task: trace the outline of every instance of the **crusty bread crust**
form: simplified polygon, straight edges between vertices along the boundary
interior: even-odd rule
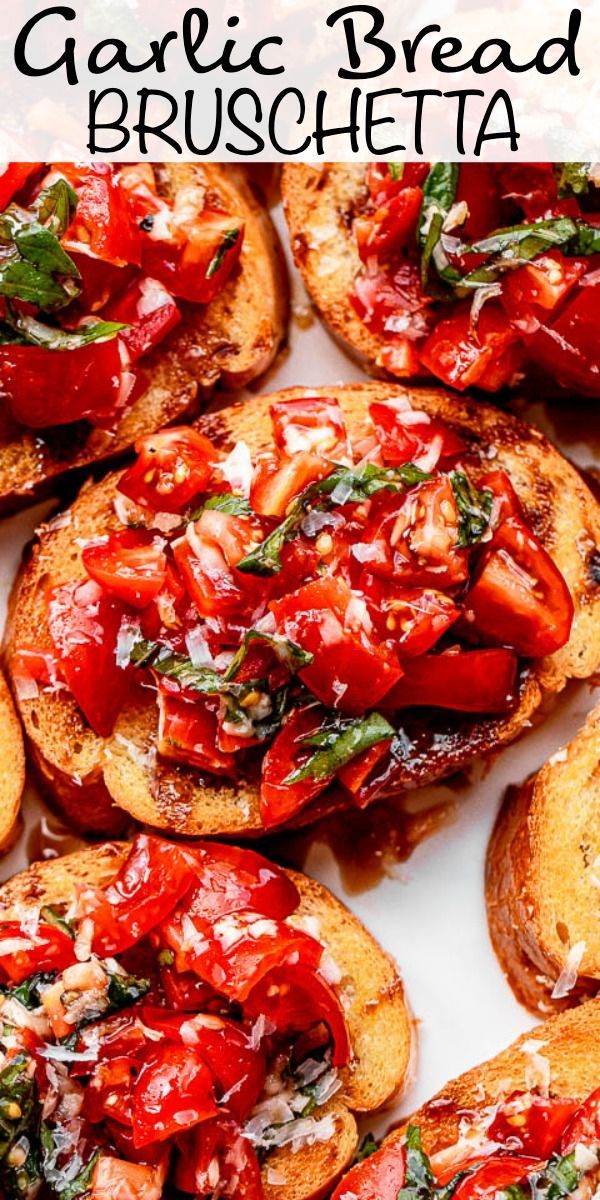
[[[369,402],[394,395],[406,395],[415,405],[445,420],[471,444],[510,473],[532,527],[564,574],[574,599],[575,619],[569,643],[554,655],[528,665],[517,709],[506,716],[463,719],[439,712],[429,722],[408,718],[402,723],[415,745],[395,785],[398,790],[436,780],[517,737],[544,700],[559,692],[569,677],[589,677],[600,668],[600,589],[594,575],[600,544],[600,507],[578,474],[538,431],[504,412],[437,389],[406,389],[376,383],[311,390],[311,394],[337,396],[353,435],[366,428]],[[153,695],[140,690],[121,713],[111,739],[100,739],[88,728],[74,700],[64,691],[18,702],[34,761],[48,790],[78,826],[111,831],[111,802],[144,824],[187,835],[244,835],[261,833],[257,781],[245,777],[234,783],[202,779],[198,771],[155,758],[157,715]],[[117,524],[112,505],[118,476],[112,475],[98,484],[84,489],[64,520],[41,530],[14,588],[6,637],[6,656],[9,673],[12,652],[23,642],[50,647],[45,598],[47,581],[63,582],[82,575],[81,542],[104,533]],[[198,418],[197,427],[226,449],[243,439],[256,454],[270,445],[269,409],[272,401],[306,394],[302,389],[290,389]]]
[[[290,1200],[315,1200],[332,1188],[337,1179],[352,1161],[359,1139],[354,1113],[371,1112],[390,1103],[409,1081],[412,1044],[412,1024],[396,965],[353,914],[322,885],[297,872],[289,872],[302,898],[292,923],[318,921],[319,935],[341,970],[341,989],[347,1003],[346,1014],[354,1056],[353,1062],[343,1072],[343,1088],[319,1115],[333,1114],[336,1126],[335,1136],[329,1142],[319,1142],[294,1154],[286,1146],[270,1155],[263,1172],[267,1200],[283,1193],[281,1187],[269,1181],[271,1171],[286,1176],[285,1195]],[[105,886],[114,876],[127,855],[127,845],[112,842],[47,862],[38,862],[0,888],[0,914],[4,920],[15,914],[15,906],[69,903],[78,884]]]
[[[269,368],[285,334],[288,303],[287,280],[281,247],[266,209],[258,201],[242,170],[232,165],[204,164],[165,164],[161,169],[161,182],[169,195],[191,184],[204,188],[209,204],[245,218],[245,238],[238,267],[221,292],[208,306],[180,302],[183,319],[177,328],[142,364],[149,386],[110,432],[92,428],[85,422],[39,431],[16,426],[4,412],[0,426],[0,514],[19,508],[48,491],[58,476],[122,454],[140,437],[172,423],[194,417],[213,386],[219,382],[228,387],[242,387]]]
[[[12,845],[18,833],[21,801],[25,780],[25,753],[21,725],[16,713],[11,694],[4,676],[0,673],[0,762],[2,766],[0,777],[0,854],[5,853]]]
[[[546,1012],[566,1008],[597,992],[600,982],[600,931],[598,927],[600,831],[600,705],[590,715],[572,743],[552,757],[540,770],[520,787],[510,789],[501,808],[487,851],[486,896],[490,933],[497,956],[517,997],[531,1009]],[[569,952],[577,946],[577,979],[563,997],[552,998],[553,985],[569,964]]]
[[[454,1144],[458,1140],[460,1117],[468,1117],[508,1096],[513,1092],[543,1085],[540,1079],[549,1067],[549,1093],[554,1096],[582,1100],[597,1088],[600,1077],[600,1003],[592,1000],[577,1009],[551,1017],[532,1031],[521,1036],[504,1051],[445,1085],[430,1101],[410,1117],[410,1122],[421,1127],[424,1149],[432,1155]],[[383,1141],[388,1145],[401,1138],[407,1122],[403,1123]]]

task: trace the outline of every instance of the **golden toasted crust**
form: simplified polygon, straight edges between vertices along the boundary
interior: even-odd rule
[[[354,1056],[352,1064],[343,1071],[343,1088],[320,1115],[332,1114],[336,1128],[335,1137],[327,1142],[317,1142],[294,1155],[287,1146],[270,1155],[264,1172],[267,1197],[276,1197],[277,1185],[271,1182],[271,1171],[286,1175],[285,1195],[293,1200],[309,1200],[327,1192],[352,1160],[359,1139],[353,1113],[373,1111],[389,1103],[407,1083],[411,1064],[412,1029],[401,980],[393,960],[384,952],[358,920],[322,885],[297,872],[289,872],[302,898],[291,923],[318,922],[318,936],[328,948],[342,975],[340,983]],[[15,914],[15,904],[43,905],[69,902],[78,884],[105,886],[113,877],[128,854],[124,843],[108,843],[61,858],[33,865],[0,888],[0,913],[4,919]]]
[[[124,453],[139,437],[195,415],[207,394],[218,381],[229,387],[241,387],[268,369],[284,336],[287,317],[287,281],[281,248],[266,209],[258,202],[241,169],[229,165],[205,164],[165,164],[161,169],[161,182],[170,195],[191,184],[206,189],[208,203],[245,218],[245,237],[239,265],[219,295],[208,306],[179,302],[183,318],[178,328],[142,363],[149,385],[111,432],[90,428],[86,421],[45,431],[29,430],[11,423],[5,412],[0,423],[0,513],[24,506],[48,490],[57,477]]]
[[[501,808],[487,851],[486,896],[490,932],[496,953],[517,997],[531,1009],[547,1012],[571,1006],[599,990],[600,972],[600,930],[598,926],[600,831],[600,709],[598,705],[571,744],[551,757],[538,773],[519,787],[510,789]],[[578,977],[564,996],[551,997],[555,982],[572,962]]]
[[[428,723],[407,717],[403,724],[414,745],[394,786],[401,789],[440,778],[516,737],[543,701],[562,688],[569,677],[589,677],[600,667],[600,590],[594,576],[600,544],[600,508],[577,473],[537,430],[500,411],[438,389],[407,389],[373,383],[341,388],[311,389],[311,393],[337,396],[354,435],[366,427],[369,402],[393,395],[405,395],[420,408],[445,420],[469,442],[509,471],[532,526],[564,574],[574,599],[575,618],[569,643],[553,656],[532,663],[526,673],[517,709],[508,716],[466,719],[440,712]],[[120,715],[112,738],[105,741],[93,735],[74,702],[66,693],[41,692],[37,699],[18,703],[35,762],[48,788],[77,824],[106,830],[111,801],[142,823],[187,835],[216,834],[237,836],[261,832],[257,782],[244,777],[235,783],[203,780],[198,771],[155,759],[157,716],[153,696],[138,693]],[[117,521],[111,508],[118,476],[114,475],[83,491],[64,521],[41,531],[14,589],[6,640],[8,672],[13,651],[24,642],[50,646],[46,615],[45,586],[81,575],[81,542],[107,531]],[[197,426],[225,450],[242,439],[255,454],[270,445],[270,403],[304,394],[300,388],[288,390],[199,418]]]
[[[0,673],[0,761],[2,768],[0,776],[0,854],[8,850],[18,834],[21,799],[25,781],[25,755],[21,725],[17,716],[10,692],[4,676]]]
[[[537,1063],[533,1055],[540,1055],[548,1064],[550,1076],[549,1090],[552,1096],[584,1100],[597,1087],[600,1076],[600,1004],[593,1000],[577,1009],[551,1017],[529,1033],[524,1034],[500,1054],[451,1081],[426,1104],[409,1118],[412,1123],[421,1126],[424,1147],[430,1155],[456,1143],[461,1115],[477,1112],[516,1091],[529,1089],[539,1083],[540,1071],[547,1069],[545,1062]],[[389,1145],[402,1136],[404,1125],[390,1134],[384,1143]]]

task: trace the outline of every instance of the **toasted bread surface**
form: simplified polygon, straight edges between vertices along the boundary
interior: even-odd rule
[[[490,932],[496,953],[517,997],[530,1008],[549,1011],[570,1006],[598,990],[600,979],[600,930],[598,926],[600,870],[600,706],[596,707],[570,745],[554,754],[538,773],[519,787],[510,789],[503,803],[487,850],[486,895]]]
[[[430,1155],[452,1145],[458,1138],[460,1119],[491,1105],[517,1091],[540,1086],[541,1075],[549,1072],[549,1093],[554,1096],[582,1100],[598,1087],[600,1076],[600,1004],[594,999],[576,1009],[550,1017],[532,1031],[521,1036],[504,1051],[445,1085],[430,1101],[410,1117],[410,1122],[421,1127],[424,1148]],[[405,1124],[386,1137],[384,1144],[389,1144],[401,1136]]]
[[[460,718],[440,712],[427,719],[407,717],[402,723],[414,746],[395,785],[399,790],[438,779],[515,738],[544,700],[561,689],[569,677],[589,677],[600,667],[600,590],[593,574],[600,545],[600,507],[578,474],[537,430],[502,412],[439,389],[409,389],[373,384],[310,390],[312,394],[337,396],[353,434],[366,427],[369,402],[394,395],[409,397],[415,405],[444,420],[510,474],[532,526],[566,578],[576,607],[570,642],[554,655],[531,663],[525,672],[517,709],[503,717]],[[37,766],[47,787],[78,825],[112,830],[110,801],[142,823],[187,835],[239,835],[261,833],[257,780],[243,777],[235,782],[203,779],[198,771],[157,759],[155,751],[157,716],[153,695],[140,690],[120,714],[112,737],[104,741],[90,731],[69,693],[40,691],[38,697],[18,704]],[[24,642],[50,647],[45,598],[46,585],[82,576],[81,542],[106,532],[116,524],[113,504],[118,476],[111,475],[100,483],[84,489],[65,517],[41,531],[14,589],[6,640],[8,671],[13,651]],[[290,389],[199,418],[196,426],[226,450],[243,439],[255,454],[270,445],[269,409],[273,401],[303,395],[303,389]]]
[[[11,422],[5,411],[0,418],[0,513],[11,511],[41,496],[60,475],[124,453],[141,436],[196,414],[210,389],[219,381],[230,387],[242,387],[267,369],[273,360],[284,335],[287,316],[287,281],[281,248],[266,209],[258,202],[240,167],[205,163],[201,164],[164,164],[159,171],[160,184],[169,195],[192,185],[204,189],[210,207],[221,208],[245,219],[245,237],[239,264],[219,295],[206,306],[179,302],[183,320],[170,336],[143,360],[142,368],[147,380],[147,387],[111,431],[91,428],[85,421],[44,431],[27,429]]]
[[[302,899],[292,922],[298,925],[308,921],[329,950],[341,974],[340,983],[354,1056],[352,1063],[343,1072],[343,1088],[319,1115],[331,1114],[335,1123],[335,1136],[327,1142],[316,1142],[295,1154],[286,1146],[269,1155],[263,1172],[267,1197],[278,1195],[275,1176],[285,1176],[285,1195],[293,1200],[315,1200],[326,1193],[351,1162],[359,1140],[354,1113],[372,1111],[388,1103],[406,1085],[411,1063],[412,1027],[396,965],[361,924],[326,888],[298,872],[290,872]],[[18,913],[18,905],[46,905],[69,902],[79,885],[107,886],[125,859],[129,848],[123,843],[111,842],[47,862],[37,862],[0,888],[0,914],[4,920]]]
[[[11,694],[4,676],[0,673],[0,761],[2,768],[0,778],[0,855],[8,850],[18,834],[21,799],[25,781],[25,753],[21,725],[16,713]]]

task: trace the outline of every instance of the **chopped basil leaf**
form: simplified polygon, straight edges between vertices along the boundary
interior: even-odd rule
[[[293,784],[308,779],[324,779],[332,776],[335,772],[358,754],[385,740],[393,739],[395,731],[385,718],[376,712],[361,718],[333,720],[332,724],[303,740],[301,745],[316,748],[316,752],[312,754],[304,765],[294,771],[284,780],[284,784]]]
[[[109,1011],[115,1012],[123,1008],[134,1004],[146,995],[151,985],[150,980],[116,972],[109,975],[108,991]]]
[[[223,677],[227,681],[235,679],[245,659],[252,642],[259,640],[270,646],[279,660],[292,672],[310,664],[313,660],[313,655],[292,641],[281,636],[268,634],[252,628],[246,634],[244,640]]]
[[[558,181],[558,190],[561,197],[570,194],[580,195],[589,191],[589,174],[592,163],[572,163],[564,162],[559,164]]]
[[[135,666],[142,667],[151,666],[154,671],[180,683],[183,688],[188,688],[202,694],[219,695],[226,693],[242,697],[248,692],[256,689],[260,682],[255,680],[237,684],[227,680],[225,676],[211,668],[194,666],[189,657],[171,651],[166,647],[156,643],[140,640],[130,650],[130,660]]]
[[[34,207],[39,223],[47,227],[59,238],[64,235],[72,221],[76,211],[78,200],[77,194],[66,179],[61,178],[41,192]]]
[[[227,230],[220,245],[212,259],[206,271],[205,278],[210,279],[216,274],[222,264],[228,250],[235,246],[240,235],[240,228]]]
[[[480,540],[488,528],[493,501],[493,493],[488,489],[476,489],[465,473],[461,471],[453,471],[450,475],[451,482],[459,514],[459,546],[464,547],[469,546]]]
[[[406,1133],[406,1165],[404,1187],[398,1192],[398,1200],[427,1200],[431,1195],[434,1188],[434,1177],[430,1166],[429,1159],[422,1147],[420,1128],[409,1124]]]
[[[10,308],[3,319],[18,336],[18,340],[24,343],[40,346],[48,349],[66,351],[75,350],[102,339],[111,339],[129,326],[121,323],[94,319],[75,329],[64,329],[58,326],[50,326],[31,316],[23,316]]]
[[[368,1132],[361,1142],[356,1152],[354,1159],[354,1163],[358,1163],[363,1161],[378,1150],[378,1144],[371,1132]]]
[[[577,235],[570,248],[571,255],[589,255],[600,252],[600,227],[589,224],[583,221],[577,221]]]
[[[399,181],[403,178],[405,166],[404,162],[388,162],[388,171],[390,178],[394,181]]]
[[[8,1152],[18,1138],[28,1127],[32,1121],[36,1105],[33,1076],[30,1072],[31,1058],[29,1054],[20,1051],[0,1072],[0,1161],[4,1161]]]
[[[100,1148],[94,1151],[87,1163],[71,1178],[73,1170],[79,1163],[79,1155],[73,1155],[64,1162],[58,1161],[65,1158],[65,1151],[60,1149],[59,1137],[55,1137],[55,1132],[60,1135],[60,1127],[53,1128],[44,1120],[40,1127],[40,1136],[42,1151],[42,1172],[45,1180],[60,1200],[72,1200],[89,1192],[96,1164],[101,1154]]]
[[[14,1141],[10,1154],[0,1166],[0,1185],[1,1193],[5,1200],[29,1200],[38,1195],[39,1189],[42,1182],[39,1147],[28,1131],[24,1131]]]
[[[252,515],[253,511],[248,501],[245,497],[228,493],[224,493],[211,496],[204,504],[196,516],[189,518],[192,520],[198,519],[202,511],[207,510],[215,510],[234,515]]]
[[[34,304],[39,309],[50,312],[63,308],[80,292],[80,276],[76,265],[61,245],[60,238],[71,222],[75,210],[77,197],[65,180],[59,180],[41,194],[35,206],[28,211],[12,203],[0,216],[0,294],[10,299],[15,298]]]
[[[412,486],[432,477],[410,462],[399,467],[384,468],[367,463],[357,468],[338,467],[326,478],[310,485],[298,496],[285,520],[254,550],[238,562],[236,569],[251,574],[268,575],[277,573],[282,569],[281,552],[284,546],[298,530],[308,509],[316,502],[322,509],[363,501],[383,490],[397,491],[404,487]]]
[[[53,926],[65,933],[74,941],[75,935],[75,930],[73,922],[69,921],[59,914],[54,907],[48,905],[41,908],[40,915],[44,922]]]
[[[549,246],[564,244],[574,237],[577,231],[576,223],[570,218],[562,217],[538,221],[500,229],[490,235],[471,244],[460,247],[464,251],[489,254],[501,254],[518,258],[530,258],[542,252]],[[535,247],[529,245],[531,239]]]
[[[14,998],[26,1008],[30,1010],[37,1009],[41,1003],[41,990],[53,983],[56,977],[56,972],[39,972],[32,975],[18,985],[11,987],[4,985],[0,986],[0,993],[8,998]]]
[[[543,1172],[544,1178],[550,1182],[546,1192],[547,1200],[559,1200],[573,1192],[580,1182],[583,1172],[578,1170],[575,1164],[575,1153],[573,1152],[565,1156],[552,1158]]]
[[[455,201],[458,179],[458,165],[454,163],[434,163],[424,181],[422,204],[417,229],[417,240],[421,248],[421,279],[424,289],[428,281],[430,263],[441,238],[444,222]]]

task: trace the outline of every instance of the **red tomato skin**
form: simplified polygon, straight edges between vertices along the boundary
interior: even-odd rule
[[[573,600],[564,578],[545,549],[519,517],[508,517],[498,528],[478,567],[474,583],[465,599],[465,616],[487,640],[510,646],[523,656],[540,657],[560,649],[569,638],[574,612]]]
[[[597,1088],[577,1109],[563,1132],[560,1143],[560,1154],[565,1155],[571,1153],[579,1142],[584,1144],[597,1143],[600,1139],[600,1088]]]
[[[213,1187],[213,1163],[217,1162],[219,1173],[219,1195],[229,1200],[263,1200],[263,1191],[260,1167],[254,1150],[235,1122],[222,1117],[217,1120],[204,1122],[178,1141],[180,1152],[175,1169],[175,1185],[185,1193],[200,1196],[210,1195]]]
[[[490,1140],[501,1143],[510,1142],[511,1150],[519,1145],[519,1151],[546,1160],[552,1155],[559,1145],[560,1139],[578,1107],[578,1101],[556,1098],[548,1098],[532,1095],[528,1106],[523,1109],[520,1096],[517,1092],[514,1097],[509,1097],[501,1107],[489,1129]]]
[[[505,210],[501,200],[496,171],[493,164],[479,163],[462,163],[459,169],[456,202],[466,201],[469,211],[467,219],[460,229],[460,235],[472,241],[479,240],[505,224]]]
[[[462,391],[473,385],[487,391],[495,391],[512,382],[521,364],[524,352],[517,333],[500,306],[493,301],[486,304],[481,311],[476,333],[472,327],[470,302],[466,301],[456,306],[452,315],[439,321],[420,351],[421,361],[429,371],[450,386]]]
[[[238,217],[207,209],[198,213],[197,217],[188,227],[185,239],[181,244],[146,237],[143,244],[143,265],[146,272],[161,281],[173,295],[191,302],[205,304],[213,300],[222,290],[240,259],[245,233],[244,221]],[[216,270],[215,265],[228,235],[237,230],[237,236],[225,251]]]
[[[440,461],[454,459],[466,449],[464,441],[444,423],[430,417],[425,411],[421,414],[411,408],[399,410],[389,403],[377,402],[370,404],[369,410],[386,465],[395,466],[411,462],[431,472]]]
[[[217,716],[200,695],[195,703],[161,687],[158,692],[159,720],[157,747],[162,757],[194,767],[211,774],[233,776],[237,772],[234,755],[220,750],[217,743]]]
[[[211,479],[214,465],[219,458],[210,441],[195,430],[185,426],[169,429],[140,439],[135,446],[137,460],[119,479],[118,490],[141,506],[155,512],[179,513],[200,493],[206,489]]]
[[[133,1100],[133,1130],[134,1144],[137,1149],[181,1133],[199,1123],[217,1115],[218,1111],[215,1103],[211,1074],[200,1053],[191,1047],[170,1044],[157,1046],[145,1059],[136,1082]]]
[[[142,531],[130,529],[111,533],[106,540],[90,544],[82,550],[82,562],[89,576],[97,582],[106,592],[137,608],[145,608],[158,595],[165,581],[167,561],[165,553],[151,536]]]
[[[365,564],[365,571],[407,587],[413,586],[438,590],[462,584],[469,578],[468,552],[459,545],[459,514],[451,482],[447,477],[441,476],[420,484],[404,495],[398,496],[382,493],[373,502],[366,536],[381,552]]]
[[[402,251],[406,244],[413,241],[417,223],[421,209],[423,195],[421,187],[405,186],[373,211],[362,214],[355,218],[353,228],[361,260],[366,261],[372,257],[383,260]]]
[[[144,276],[135,280],[123,295],[107,307],[103,315],[108,319],[122,323],[129,326],[120,335],[127,348],[131,361],[135,362],[160,344],[181,321],[181,314],[172,296],[159,281]]]
[[[14,985],[21,983],[34,973],[55,970],[61,970],[75,962],[73,940],[61,929],[41,922],[33,939],[23,932],[19,921],[3,921],[0,925],[0,976],[7,982]],[[30,947],[3,953],[1,943],[15,940],[31,943]]]
[[[310,750],[302,746],[302,742],[321,728],[327,719],[327,715],[316,704],[293,710],[263,757],[260,802],[261,820],[267,829],[283,823],[292,817],[325,789],[334,775],[320,779],[310,778],[293,783],[286,782],[288,777],[310,755]]]
[[[102,1061],[97,1064],[85,1088],[84,1099],[85,1114],[92,1123],[102,1122],[107,1116],[121,1124],[131,1125],[133,1100],[133,1082],[135,1077],[136,1061],[132,1057],[117,1056],[108,1061]]]
[[[289,457],[308,452],[336,461],[349,456],[349,443],[344,415],[337,399],[328,397],[308,396],[275,402],[270,409],[275,445],[281,455]]]
[[[567,258],[557,250],[552,250],[515,271],[509,272],[502,285],[502,304],[511,322],[524,334],[534,333],[541,325],[551,320],[556,310],[574,290],[588,268],[588,261],[583,258]]]
[[[291,457],[281,457],[277,460],[270,456],[259,459],[252,482],[250,493],[250,503],[254,511],[262,516],[280,519],[284,517],[289,504],[311,483],[319,481],[329,475],[332,470],[332,463],[321,456],[310,452],[301,452]]]
[[[90,252],[104,261],[120,266],[131,264],[139,267],[141,263],[141,239],[139,230],[130,219],[124,193],[115,181],[112,165],[105,163],[93,163],[80,172],[75,184],[78,191],[78,203],[74,218],[62,241],[67,247],[81,243]],[[64,164],[67,175],[72,164]],[[54,164],[60,169],[61,164]]]
[[[251,909],[268,917],[283,920],[296,911],[300,902],[299,892],[289,875],[253,850],[220,843],[198,843],[190,844],[188,848],[195,858],[198,887],[189,900],[190,910],[208,920],[215,920],[227,913],[242,909]]]
[[[597,335],[600,310],[600,279],[590,277],[587,283],[585,278],[552,322],[541,327],[528,343],[528,350],[532,358],[553,378],[564,388],[574,388],[589,396],[600,397],[600,357],[598,352]]]
[[[107,595],[95,581],[89,580],[83,582],[73,581],[51,590],[48,607],[49,630],[60,664],[61,672],[68,687],[90,726],[101,737],[109,737],[129,690],[132,667],[120,668],[115,658],[118,634],[127,611],[121,601]]]
[[[460,1181],[454,1193],[458,1200],[481,1200],[485,1197],[493,1197],[502,1189],[518,1183],[535,1170],[539,1170],[545,1165],[538,1158],[514,1155],[503,1155],[494,1155],[477,1166],[473,1172]]]
[[[0,212],[4,211],[18,191],[24,186],[28,179],[42,168],[43,163],[6,163],[3,170],[0,174]]]
[[[138,834],[135,838],[128,857],[115,878],[102,892],[103,902],[99,910],[92,914],[95,926],[93,945],[95,952],[105,957],[121,953],[133,945],[148,933],[173,910],[195,881],[194,857],[185,849],[154,835]]]
[[[342,1005],[335,991],[321,976],[301,966],[289,965],[279,972],[273,971],[251,991],[244,1004],[244,1016],[257,1018],[263,1015],[274,1024],[279,1033],[287,1034],[308,1031],[313,1026],[322,1022],[327,1025],[333,1041],[332,1066],[343,1067],[348,1063],[352,1053],[348,1029]]]
[[[372,798],[368,780],[377,767],[389,754],[391,741],[383,741],[358,755],[337,771],[336,779],[350,795],[354,804],[359,808],[366,807]]]
[[[371,199],[376,203],[380,203],[397,193],[405,187],[411,187],[420,186],[424,181],[430,169],[430,164],[423,162],[406,162],[401,164],[402,170],[400,178],[395,178],[387,162],[374,162],[367,165],[365,180]]]
[[[486,649],[443,653],[439,655],[425,655],[404,662],[405,675],[383,700],[382,707],[389,711],[415,706],[443,708],[464,712],[482,713],[507,712],[515,705],[517,660],[513,651],[502,649]]]
[[[399,653],[414,657],[427,653],[460,616],[460,610],[452,599],[443,592],[427,589],[403,587],[391,581],[383,581],[365,572],[361,580],[361,587],[364,592],[375,627],[380,637],[394,643]]]
[[[332,1200],[388,1200],[396,1200],[399,1192],[404,1184],[406,1165],[405,1147],[396,1142],[379,1150],[353,1167],[344,1177],[333,1193]]]
[[[116,337],[77,349],[60,351],[33,345],[0,345],[0,388],[15,420],[30,428],[47,428],[87,419],[96,424],[109,424],[115,420],[121,407],[123,369],[120,348],[120,339]]]

